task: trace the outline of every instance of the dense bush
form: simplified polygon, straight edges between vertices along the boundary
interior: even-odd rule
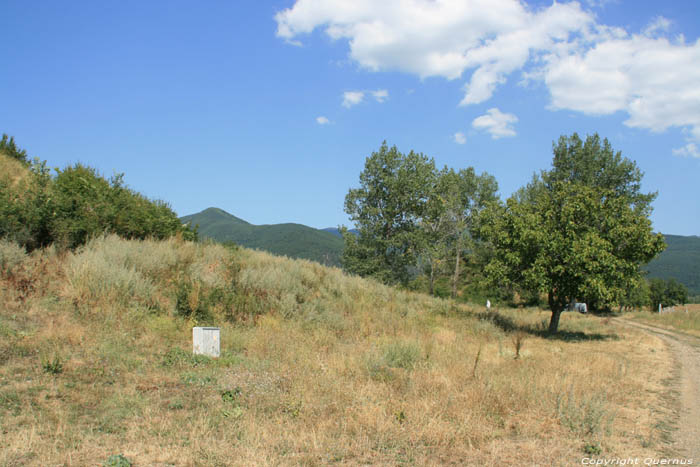
[[[673,279],[666,280],[655,278],[650,280],[649,285],[651,303],[654,308],[659,306],[660,303],[663,306],[672,306],[674,305],[688,303],[688,292],[684,285]]]
[[[124,185],[123,175],[117,175],[107,180],[93,168],[78,163],[58,171],[52,176],[44,161],[27,162],[26,151],[17,148],[12,138],[8,139],[4,136],[0,143],[0,165],[5,173],[0,178],[0,237],[14,241],[30,250],[54,243],[62,247],[73,248],[83,244],[90,238],[106,233],[114,233],[127,239],[166,238],[179,234],[190,240],[196,239],[196,232],[181,223],[173,210],[164,202],[150,199]],[[11,159],[20,160],[20,164]]]

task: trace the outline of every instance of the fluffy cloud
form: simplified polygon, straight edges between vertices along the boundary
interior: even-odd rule
[[[656,17],[641,32],[635,33],[597,23],[594,14],[576,2],[554,3],[548,7],[532,7],[518,0],[370,0],[297,0],[293,7],[277,12],[277,36],[289,41],[297,41],[316,29],[322,29],[331,39],[348,41],[350,60],[371,71],[397,70],[422,77],[442,77],[448,80],[463,79],[465,83],[461,105],[479,104],[490,99],[498,87],[519,71],[526,81],[539,80],[548,87],[551,97],[550,108],[573,110],[592,115],[627,113],[627,126],[658,131],[674,126],[689,129],[691,140],[700,141],[700,58],[700,41],[686,45],[682,37],[672,40],[665,36],[672,25],[668,18]],[[356,101],[348,100],[346,107],[362,101],[363,93]],[[602,0],[588,1],[599,6]]]
[[[671,42],[667,39],[645,35],[626,36],[603,41],[586,50],[561,55],[553,54],[542,74],[551,94],[551,107],[555,109],[570,109],[593,115],[609,114],[620,111],[627,112],[626,126],[662,131],[672,126],[681,127],[691,127],[693,134],[700,135],[700,41],[690,45]]]
[[[385,0],[378,2],[371,0],[358,0],[351,3],[344,0],[298,0],[293,7],[276,13],[277,36],[290,41],[323,27],[327,35],[335,40],[347,40],[350,47],[350,58],[365,68],[374,71],[397,70],[417,75],[423,78],[437,76],[451,80],[461,78],[466,69],[475,69],[471,79],[465,90],[464,104],[483,102],[490,97],[496,86],[504,81],[507,74],[525,65],[533,49],[550,48],[555,42],[566,40],[570,35],[586,30],[593,22],[593,15],[583,11],[577,3],[565,4],[556,3],[549,8],[538,12],[530,11],[519,0]]]
[[[320,116],[316,118],[317,123],[321,125],[326,125],[330,123],[330,121],[327,117],[323,116]]]
[[[362,102],[365,94],[364,91],[347,91],[343,93],[343,100],[342,105],[347,108],[349,108]]]
[[[700,158],[700,149],[696,144],[692,143],[688,143],[683,147],[677,149],[673,149],[673,154],[677,156],[689,157]]]
[[[487,111],[487,114],[478,117],[472,122],[472,126],[476,129],[486,131],[491,134],[492,139],[497,139],[505,137],[512,137],[517,134],[512,125],[518,121],[518,119],[515,115],[507,113],[502,113],[498,108],[492,108]]]
[[[455,143],[456,143],[461,145],[466,143],[466,137],[464,133],[460,132],[456,132],[453,136]]]

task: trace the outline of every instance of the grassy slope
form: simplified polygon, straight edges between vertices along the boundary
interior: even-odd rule
[[[664,380],[670,373],[670,357],[659,339],[616,327],[594,317],[566,313],[561,324],[564,339],[545,339],[541,331],[548,314],[534,310],[502,310],[498,316],[424,296],[399,291],[306,261],[284,259],[260,252],[181,242],[138,242],[109,237],[95,240],[77,253],[59,254],[49,249],[26,257],[10,245],[0,243],[0,254],[6,261],[0,281],[0,465],[94,465],[119,452],[140,465],[424,465],[579,464],[587,449],[608,457],[660,457],[664,447],[658,431]],[[222,326],[222,357],[217,360],[191,357],[191,327],[196,323]],[[178,316],[177,310],[196,310],[197,319]]]
[[[27,182],[29,178],[29,171],[27,167],[19,161],[8,156],[4,153],[0,151],[0,183],[4,186],[14,189],[19,189],[19,187],[23,182]]]
[[[649,271],[648,277],[653,278],[664,278],[662,279],[674,278],[686,286],[691,295],[700,295],[700,237],[696,236],[687,236],[665,235],[665,239],[667,244],[667,249],[647,265],[645,269]]]
[[[338,266],[343,247],[342,239],[331,233],[298,224],[291,223],[270,225],[253,225],[217,208],[209,208],[199,213],[182,217],[182,222],[192,222],[193,225],[198,224],[201,235],[220,241],[233,241],[245,247],[265,250],[275,254],[298,258],[308,259],[329,265]]]

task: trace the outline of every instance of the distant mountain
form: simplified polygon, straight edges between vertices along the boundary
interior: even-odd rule
[[[649,273],[647,277],[652,278],[660,278],[665,279],[674,278],[686,286],[690,295],[700,295],[700,237],[692,236],[664,235],[667,246],[666,250],[648,264],[645,268]]]
[[[181,222],[190,222],[194,225],[199,225],[199,234],[203,237],[207,237],[221,242],[232,241],[244,247],[260,249],[279,255],[312,260],[326,265],[339,266],[343,248],[343,243],[342,239],[330,232],[292,223],[265,225],[253,225],[218,208],[212,207],[198,213],[181,217]]]
[[[330,228],[325,228],[321,230],[331,233],[336,236],[342,238],[342,237],[338,228],[332,227],[328,227]],[[348,231],[356,235],[360,232],[356,229],[349,229]]]

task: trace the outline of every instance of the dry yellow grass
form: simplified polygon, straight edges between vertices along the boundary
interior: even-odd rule
[[[17,160],[10,157],[0,151],[0,183],[4,184],[12,188],[16,188],[19,184],[28,179],[29,173],[27,167]]]
[[[679,331],[696,336],[700,336],[700,304],[686,304],[673,307],[675,311],[662,313],[645,311],[641,312],[633,312],[627,313],[623,316],[628,319],[632,319],[671,330]]]
[[[659,339],[593,317],[565,314],[560,338],[545,338],[542,325],[549,313],[534,310],[501,310],[495,313],[389,288],[305,261],[293,261],[247,250],[231,251],[216,245],[199,245],[173,240],[162,242],[131,242],[108,237],[94,240],[82,251],[60,255],[52,251],[37,252],[24,260],[21,273],[2,279],[0,319],[0,465],[97,465],[119,452],[139,465],[499,465],[508,464],[568,465],[597,452],[603,457],[659,457],[665,448],[657,425],[669,416],[664,406],[664,379],[670,375],[670,355]],[[191,328],[195,323],[218,324],[222,329],[222,357],[217,360],[191,357]],[[56,359],[64,366],[53,375],[50,363]],[[23,279],[32,284],[26,293],[17,288]],[[519,335],[520,357],[516,359],[515,335]]]

